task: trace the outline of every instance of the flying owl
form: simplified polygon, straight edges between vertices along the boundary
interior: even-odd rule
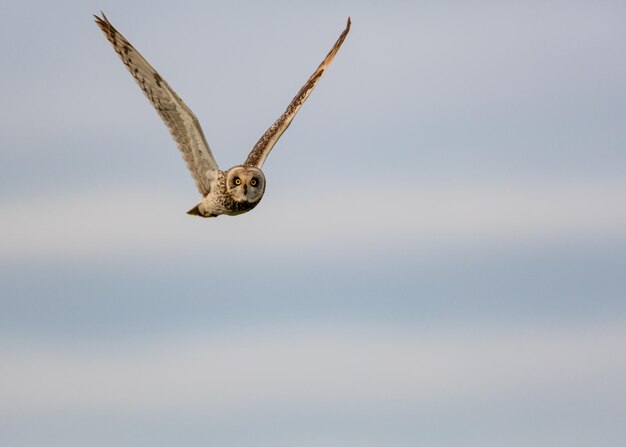
[[[252,149],[244,163],[224,171],[220,170],[209,147],[197,118],[194,114],[160,75],[122,35],[115,29],[103,12],[102,17],[94,16],[97,24],[116,51],[129,71],[167,126],[181,153],[202,197],[201,201],[187,213],[203,217],[215,217],[222,214],[235,215],[249,211],[257,205],[264,195],[266,180],[261,168],[272,148],[288,127],[298,111],[310,94],[342,45],[350,29],[351,21],[349,17],[345,28],[326,57],[289,104],[285,111],[262,136]]]

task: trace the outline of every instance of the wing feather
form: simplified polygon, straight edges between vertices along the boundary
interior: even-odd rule
[[[350,17],[348,18],[346,27],[326,57],[292,100],[285,111],[272,125],[263,135],[259,141],[254,146],[243,165],[254,166],[261,168],[266,158],[278,140],[288,127],[302,105],[306,100],[327,68],[330,64],[344,41],[350,29],[351,23]]]
[[[201,194],[205,195],[209,193],[211,183],[219,169],[210,149],[197,118],[194,114],[160,75],[122,35],[115,29],[103,12],[101,17],[95,16],[95,21],[120,57],[122,61],[165,123],[182,154],[188,168],[192,175]]]

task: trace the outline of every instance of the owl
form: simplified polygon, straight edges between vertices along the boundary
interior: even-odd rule
[[[96,22],[139,86],[167,126],[181,153],[202,197],[201,201],[187,213],[207,218],[222,215],[237,215],[251,210],[259,203],[264,194],[266,183],[265,175],[261,169],[268,155],[278,140],[288,127],[302,105],[308,97],[335,56],[343,43],[350,29],[351,21],[349,17],[346,26],[328,54],[292,100],[284,112],[261,137],[242,164],[223,171],[219,169],[199,123],[195,115],[161,76],[121,34],[115,29],[103,12],[102,17],[94,16]]]

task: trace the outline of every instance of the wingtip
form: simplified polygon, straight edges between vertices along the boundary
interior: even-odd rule
[[[346,36],[349,32],[351,27],[351,18],[349,15],[348,17],[345,29],[344,30],[342,33],[342,36]]]
[[[101,9],[99,17],[97,14],[93,14],[93,16],[95,19],[96,23],[109,24],[111,24],[110,23],[107,17],[103,11]]]

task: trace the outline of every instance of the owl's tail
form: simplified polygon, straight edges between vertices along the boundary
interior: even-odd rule
[[[205,215],[201,213],[199,208],[200,204],[198,204],[193,208],[188,211],[187,214],[192,215],[194,215],[205,218],[213,217],[217,217],[217,215],[213,214],[209,215]]]
[[[192,215],[196,215],[201,217],[205,217],[200,212],[199,207],[200,203],[193,208],[188,211],[187,214]]]

